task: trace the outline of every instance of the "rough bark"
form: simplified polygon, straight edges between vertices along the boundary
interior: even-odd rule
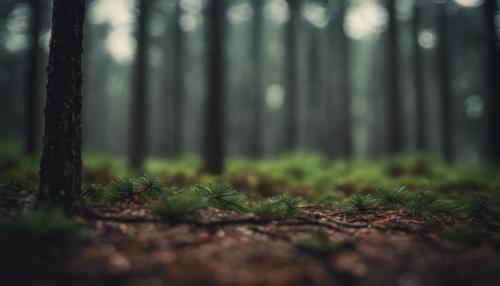
[[[204,141],[203,152],[204,166],[207,171],[212,174],[222,174],[224,167],[225,140],[225,111],[224,76],[224,29],[225,7],[223,0],[211,0],[209,4],[208,13],[208,35],[207,55],[208,59],[207,72],[207,76],[208,92],[205,104],[204,131]]]
[[[387,60],[387,75],[389,87],[388,94],[387,129],[388,143],[388,152],[391,154],[399,153],[403,151],[402,133],[402,124],[400,96],[399,60],[397,36],[396,1],[388,0],[387,8],[389,17],[388,22],[387,49],[386,62]]]
[[[262,47],[263,13],[263,0],[253,0],[254,12],[252,33],[251,60],[252,64],[253,98],[253,119],[252,121],[250,141],[250,156],[257,158],[262,155],[262,103],[263,99],[262,86],[262,79],[261,75],[262,71]]]
[[[182,15],[182,9],[180,6],[180,1],[177,1],[175,11],[175,19],[173,35],[174,39],[174,70],[173,74],[174,78],[173,82],[172,107],[171,112],[172,110],[172,152],[174,157],[178,157],[182,155],[183,151],[184,137],[184,120],[183,116],[184,112],[184,84],[183,80],[184,76],[184,33],[181,28],[179,22]]]
[[[52,31],[50,44],[49,61],[47,71],[48,76],[47,97],[45,111],[45,132],[43,140],[43,150],[40,169],[40,203],[62,204],[67,213],[79,210],[79,199],[81,188],[81,170],[82,166],[81,155],[81,97],[82,76],[81,61],[83,33],[83,25],[85,13],[85,0],[53,0]]]
[[[134,70],[135,74],[133,90],[131,125],[130,152],[130,164],[132,168],[138,169],[142,167],[147,154],[148,140],[147,120],[148,112],[147,108],[148,92],[147,57],[148,45],[148,25],[151,0],[138,0],[137,29],[136,33],[137,45],[135,69]]]
[[[496,1],[486,1],[484,5],[487,31],[488,47],[488,61],[490,81],[490,93],[489,116],[489,150],[488,155],[490,160],[496,163],[500,163],[500,133],[499,129],[500,125],[500,70],[499,63],[500,59],[498,49],[498,39],[496,27],[495,18],[497,11],[497,5]]]
[[[26,75],[25,108],[25,128],[24,151],[26,154],[33,155],[36,153],[38,145],[39,127],[40,129],[39,122],[40,94],[39,89],[40,79],[39,75],[40,67],[40,51],[38,42],[41,29],[42,13],[41,0],[30,0],[30,6],[31,12],[29,38],[29,48],[27,58],[28,62]]]
[[[442,135],[441,148],[443,156],[446,161],[451,161],[453,156],[452,147],[452,139],[453,129],[452,114],[453,106],[450,81],[450,66],[448,41],[449,43],[448,34],[448,22],[446,10],[446,2],[438,4],[438,27],[440,40],[438,53],[439,59],[439,66],[441,81],[440,85],[441,125],[441,133]]]
[[[416,136],[416,149],[419,151],[425,151],[427,138],[425,130],[426,122],[426,116],[425,99],[422,66],[422,59],[423,61],[422,52],[419,43],[419,36],[421,21],[422,3],[418,1],[415,3],[412,27],[412,31],[414,39],[414,80],[415,94]]]
[[[297,139],[298,118],[297,117],[297,87],[298,89],[297,49],[296,36],[298,32],[298,25],[300,14],[300,0],[287,0],[290,13],[290,17],[286,27],[285,36],[285,41],[286,45],[285,50],[285,93],[286,91],[284,102],[284,152],[291,152],[296,149]]]

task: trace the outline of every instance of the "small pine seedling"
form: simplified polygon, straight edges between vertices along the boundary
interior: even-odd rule
[[[134,197],[134,179],[121,177],[111,181],[110,183],[102,188],[101,200],[105,203],[109,203],[110,204],[115,203],[121,200],[128,199],[132,200]]]
[[[442,220],[447,216],[452,216],[456,214],[457,208],[452,204],[446,201],[439,199],[434,193],[430,192],[423,192],[410,196],[406,205],[405,206],[412,214],[417,215],[441,224]]]
[[[467,201],[462,205],[460,209],[460,213],[465,217],[470,218],[481,221],[491,219],[496,219],[500,218],[500,213],[496,206],[495,202],[487,197],[483,196],[479,196]]]
[[[281,218],[287,216],[291,217],[295,217],[300,216],[304,214],[304,209],[305,205],[303,201],[299,198],[290,197],[285,195],[280,195],[273,197],[269,198],[259,203],[254,207],[253,212],[259,216],[270,219],[276,219]]]
[[[151,211],[155,214],[168,218],[172,218],[188,214],[196,214],[199,210],[207,207],[208,203],[207,198],[198,192],[191,190],[188,190],[170,194],[165,194],[160,197],[160,200],[151,207]]]
[[[404,186],[397,189],[381,189],[378,191],[382,194],[382,198],[381,200],[383,204],[391,206],[405,206],[407,203],[409,197],[409,193],[406,190]]]
[[[137,187],[135,190],[135,194],[139,201],[144,203],[152,199],[160,196],[166,189],[163,185],[159,179],[151,177],[147,175],[144,175],[136,180]]]
[[[362,195],[358,193],[354,193],[348,198],[344,201],[344,204],[348,209],[353,210],[360,212],[362,212],[370,209],[374,207],[375,203],[375,199],[370,194],[364,195]]]
[[[90,206],[97,202],[101,201],[101,197],[103,192],[103,188],[101,185],[97,184],[87,184],[83,186],[81,196],[81,200],[84,206]]]
[[[225,184],[214,184],[207,186],[197,186],[196,189],[201,193],[206,196],[208,200],[209,206],[219,209],[225,210],[229,210],[241,213],[248,211],[248,201],[247,197],[243,194],[239,192],[229,185]]]

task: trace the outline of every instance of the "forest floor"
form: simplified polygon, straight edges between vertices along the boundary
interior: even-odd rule
[[[468,197],[470,193],[487,193],[494,206],[483,201],[478,211],[488,210],[492,216],[487,220],[484,214],[454,215],[448,214],[437,216],[437,212],[427,212],[424,205],[419,206],[422,210],[411,208],[409,202],[405,207],[371,202],[366,196],[351,207],[334,207],[326,200],[315,199],[317,203],[305,197],[299,214],[286,213],[278,217],[261,215],[251,211],[235,211],[209,205],[194,212],[173,216],[161,215],[149,206],[134,199],[118,201],[112,204],[99,202],[88,205],[85,213],[72,219],[87,230],[85,242],[76,247],[61,247],[61,228],[54,235],[42,227],[34,227],[41,236],[25,240],[26,230],[3,241],[1,236],[16,232],[20,228],[1,228],[0,243],[0,284],[7,285],[281,285],[500,285],[500,228],[498,217],[498,201],[497,180],[485,185],[469,182],[460,177],[461,184],[447,182],[447,197]],[[33,205],[34,195],[28,191],[17,204],[26,209]],[[252,199],[249,189],[237,179],[225,178]],[[0,204],[0,211],[3,217],[10,217],[12,212],[9,206]],[[297,188],[291,195],[305,194],[305,188]],[[445,199],[430,201],[430,205],[439,205]],[[343,189],[346,183],[337,181],[337,188]],[[40,242],[40,238],[48,240],[53,239],[56,243]],[[39,217],[33,225],[44,225]],[[14,219],[18,227],[23,221]]]
[[[212,209],[203,213],[199,217],[177,222],[163,222],[144,212],[137,210],[137,214],[112,210],[101,212],[108,219],[87,220],[86,222],[94,232],[93,243],[83,249],[70,260],[71,273],[77,277],[78,283],[96,285],[106,281],[122,281],[124,285],[409,285],[498,285],[500,277],[500,232],[492,232],[490,242],[467,245],[449,241],[441,238],[437,229],[428,226],[426,222],[398,210],[369,210],[362,213],[336,212],[320,209],[309,210],[305,218],[267,221],[248,216],[225,213]]]

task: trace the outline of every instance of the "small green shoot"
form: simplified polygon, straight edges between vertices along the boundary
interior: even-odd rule
[[[134,197],[134,181],[130,178],[121,177],[111,181],[111,182],[102,188],[102,194],[101,198],[104,203],[108,203],[110,204],[115,203],[121,200],[127,199],[132,200]]]
[[[354,210],[358,212],[363,212],[368,210],[374,207],[375,203],[375,200],[372,195],[368,194],[364,195],[357,193],[355,193],[351,195],[351,196],[344,200],[344,206],[350,210]]]
[[[296,217],[300,216],[304,214],[304,209],[305,205],[302,199],[298,198],[291,197],[284,195],[279,195],[274,197],[269,198],[259,203],[253,208],[253,212],[259,216],[265,218],[272,219],[276,219],[281,218],[286,216],[291,217]]]
[[[159,179],[145,175],[136,180],[136,185],[135,194],[139,201],[144,203],[154,198],[159,197],[162,193],[166,191],[166,189],[163,185]]]
[[[95,190],[95,194],[99,196],[99,201],[109,204],[112,204],[122,200],[137,201],[144,203],[148,202],[153,199],[159,197],[166,189],[158,179],[145,175],[137,179],[121,177],[113,180],[108,184]],[[92,187],[88,190],[91,191]]]
[[[409,197],[409,193],[406,190],[404,186],[397,189],[381,189],[378,191],[382,194],[382,198],[381,200],[383,204],[391,206],[402,206],[406,205]]]
[[[239,192],[229,185],[225,184],[212,184],[207,186],[197,186],[196,189],[201,193],[207,197],[209,205],[215,208],[225,210],[229,210],[241,213],[248,211],[248,201],[247,197],[243,194]]]
[[[481,221],[488,220],[497,220],[500,218],[500,214],[499,210],[495,201],[485,196],[478,196],[474,198],[463,203],[460,209],[461,214],[466,218],[470,218]]]

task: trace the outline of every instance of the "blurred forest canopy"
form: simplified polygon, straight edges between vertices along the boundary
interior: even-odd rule
[[[498,43],[500,20],[496,0],[257,0],[214,1],[221,4],[211,10],[207,0],[88,0],[84,34],[83,75],[83,149],[86,154],[128,155],[131,149],[142,149],[136,157],[176,157],[203,152],[207,90],[220,88],[225,93],[219,112],[226,128],[220,130],[226,155],[255,157],[286,153],[296,149],[323,153],[334,158],[375,158],[389,154],[420,151],[456,159],[478,161],[492,158],[498,139],[494,129],[498,124],[499,102]],[[3,142],[25,142],[25,151],[33,153],[40,148],[43,99],[45,95],[46,75],[50,30],[51,0],[2,0],[0,7],[0,137]],[[215,61],[213,51],[207,47],[215,34],[209,32],[221,28],[221,46]],[[210,75],[215,65],[222,71],[218,76]]]

